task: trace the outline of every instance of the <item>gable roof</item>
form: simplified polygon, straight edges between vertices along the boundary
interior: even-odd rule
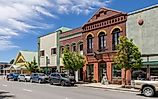
[[[83,25],[89,24],[94,22],[103,20],[104,19],[112,17],[119,14],[128,14],[117,10],[114,10],[109,8],[101,7],[103,8],[99,8],[94,14],[88,21],[86,24]]]
[[[37,63],[38,58],[38,52],[26,51],[20,51],[20,52],[23,56],[25,60],[25,61],[30,62],[34,60],[35,57]]]
[[[21,54],[24,58],[26,62],[30,62],[34,60],[35,57],[37,64],[38,62],[38,52],[28,51],[22,50],[24,51],[19,51],[19,53],[17,55],[13,64],[15,64],[15,62],[16,62],[19,55]]]

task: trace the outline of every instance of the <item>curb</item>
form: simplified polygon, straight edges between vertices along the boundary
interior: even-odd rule
[[[84,86],[82,87],[87,87],[96,88],[105,89],[116,90],[120,91],[118,90],[123,91],[136,92],[139,92],[139,90],[126,89],[118,88],[107,88],[103,87],[91,86]]]

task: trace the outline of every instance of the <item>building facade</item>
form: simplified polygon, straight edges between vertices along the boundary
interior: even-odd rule
[[[142,70],[146,72],[148,76],[158,76],[158,38],[157,40],[158,34],[158,5],[154,5],[146,8],[135,11],[128,14],[127,23],[127,37],[131,39],[133,39],[133,41],[139,48],[142,54],[143,63]]]
[[[115,69],[113,65],[111,64],[113,63],[112,60],[116,52],[116,45],[119,44],[119,37],[121,36],[125,36],[126,34],[126,26],[127,14],[122,12],[106,8],[100,8],[90,19],[87,23],[86,22],[82,28],[83,30],[83,36],[82,34],[83,42],[83,47],[85,56],[87,61],[83,69],[84,69],[84,79],[90,79],[89,77],[93,76],[93,80],[97,81],[95,82],[100,82],[103,76],[103,75],[107,75],[107,78],[109,82],[113,83],[114,80],[119,78],[121,79],[121,70],[113,70]]]
[[[58,37],[60,33],[70,30],[71,29],[64,27],[62,27],[58,29],[55,32],[39,37],[38,48],[39,52],[38,50],[39,54],[38,53],[39,61],[39,66],[42,68],[49,68],[50,72],[52,72],[56,71],[58,65],[59,68],[60,64],[58,63],[60,63],[58,59],[57,61],[59,49],[58,43],[59,45],[59,37]]]
[[[62,64],[62,53],[65,47],[67,47],[70,51],[77,52],[79,52],[82,56],[83,54],[83,47],[82,32],[82,28],[77,28],[73,29],[69,31],[61,33],[59,37],[60,37],[59,42],[60,40],[60,57],[61,55],[60,60],[60,62],[61,66],[65,66]],[[79,80],[83,80],[83,69],[81,68],[80,70],[76,72],[76,76],[75,76],[77,81]]]

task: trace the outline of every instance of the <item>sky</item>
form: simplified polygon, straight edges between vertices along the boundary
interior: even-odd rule
[[[75,28],[81,26],[88,21],[97,10],[101,7],[106,7],[128,13],[137,10],[157,4],[158,4],[158,0],[0,0],[0,54],[0,62],[10,62],[10,60],[15,58],[17,54],[20,50],[26,50],[37,51],[37,45],[38,37],[48,33],[52,32],[61,27]]]

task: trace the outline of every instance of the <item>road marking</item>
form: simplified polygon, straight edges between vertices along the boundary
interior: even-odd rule
[[[3,84],[2,86],[7,87],[8,85]]]
[[[69,99],[67,97],[64,99]]]
[[[23,91],[32,92],[32,90],[24,89],[23,90]]]

